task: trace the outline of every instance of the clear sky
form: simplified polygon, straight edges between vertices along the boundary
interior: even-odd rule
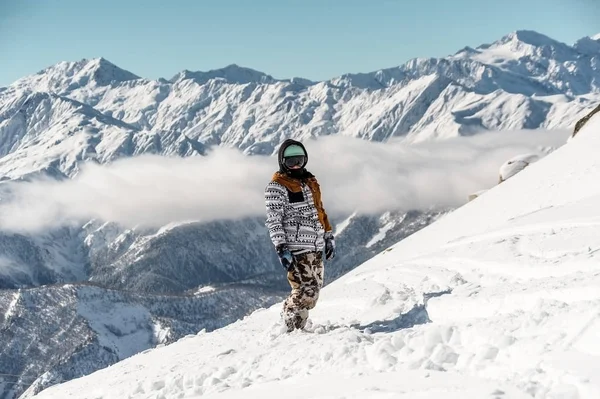
[[[280,78],[298,76],[314,80],[328,79],[349,72],[366,72],[399,65],[414,57],[445,56],[465,47],[491,42],[516,29],[531,29],[570,44],[584,36],[600,33],[600,1],[592,0],[159,0],[0,0],[0,86],[4,86],[21,77],[63,60],[73,61],[101,56],[123,68],[147,78],[171,77],[181,70],[210,70],[234,63],[259,70]]]

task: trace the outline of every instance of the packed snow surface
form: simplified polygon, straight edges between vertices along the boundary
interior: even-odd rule
[[[600,157],[600,118],[596,117],[569,143],[473,201],[385,251],[325,288],[307,330],[284,334],[279,321],[280,305],[261,310],[238,322],[217,331],[190,336],[164,348],[146,351],[92,375],[44,390],[38,398],[236,398],[403,398],[600,398]]]

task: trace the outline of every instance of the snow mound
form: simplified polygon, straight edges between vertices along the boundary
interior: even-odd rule
[[[522,154],[512,158],[504,163],[500,168],[499,174],[500,178],[500,183],[515,175],[524,169],[531,164],[539,160],[539,156],[536,154]]]

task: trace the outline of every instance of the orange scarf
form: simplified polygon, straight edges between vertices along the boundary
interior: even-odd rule
[[[311,190],[313,198],[314,204],[317,210],[319,219],[326,232],[331,231],[332,227],[322,204],[320,187],[315,177],[311,177],[304,180]],[[297,193],[302,191],[301,181],[288,176],[277,171],[273,176],[272,180],[282,185],[292,192]]]

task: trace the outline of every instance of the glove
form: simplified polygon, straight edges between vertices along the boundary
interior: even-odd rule
[[[289,250],[286,244],[281,244],[276,247],[276,250],[279,257],[281,263],[283,267],[286,271],[291,271],[293,268],[295,264],[295,260],[293,256]]]
[[[326,260],[332,259],[334,258],[336,254],[336,250],[335,241],[332,233],[330,232],[326,232],[324,237],[325,241],[325,252]]]

